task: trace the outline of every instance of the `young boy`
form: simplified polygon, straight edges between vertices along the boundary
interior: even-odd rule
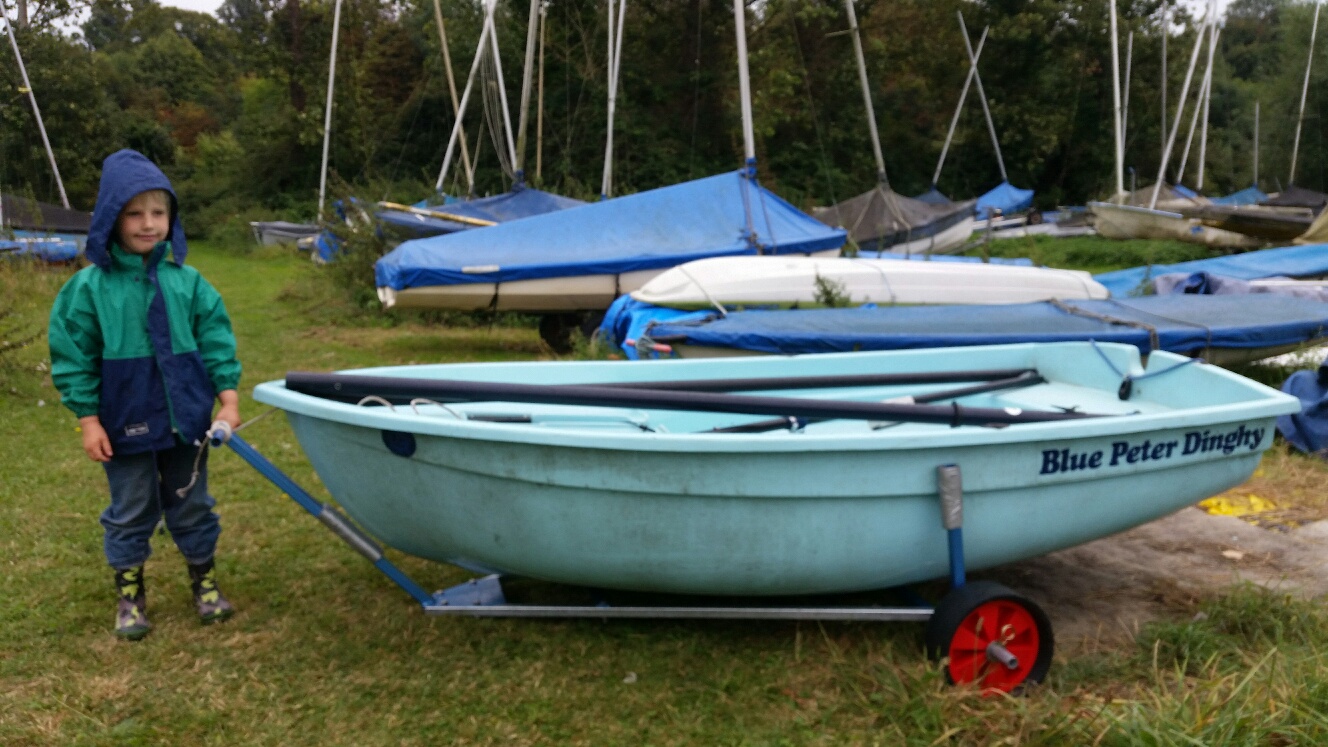
[[[226,619],[234,611],[216,585],[213,558],[220,525],[206,482],[206,451],[201,455],[193,481],[199,442],[211,424],[214,398],[222,404],[215,417],[239,427],[237,386],[241,372],[229,319],[218,292],[184,261],[187,249],[176,197],[168,179],[156,165],[134,150],[120,150],[105,160],[85,253],[92,264],[75,274],[62,288],[52,308],[49,333],[53,380],[66,406],[79,418],[84,452],[106,469],[111,503],[101,516],[106,557],[114,572],[119,597],[114,632],[124,639],[139,640],[152,629],[146,617],[143,567],[150,554],[150,538],[161,516],[188,565],[196,609],[203,624]]]

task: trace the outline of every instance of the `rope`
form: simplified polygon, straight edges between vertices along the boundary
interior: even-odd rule
[[[752,214],[748,190],[751,185],[749,176],[745,167],[744,171],[740,178],[740,192],[742,199],[746,224],[746,232],[744,237],[749,245],[756,250],[758,254],[762,254],[760,245],[756,236],[752,219]]]
[[[678,265],[676,269],[695,284],[697,288],[702,294],[719,312],[722,317],[727,317],[727,311],[721,303],[714,299],[701,282],[686,269],[685,265]]]
[[[1200,358],[1189,358],[1166,368],[1136,376],[1131,375],[1120,371],[1101,348],[1096,341],[1089,339],[1090,343],[1102,359],[1122,380],[1118,394],[1121,400],[1128,400],[1133,392],[1133,382],[1141,381],[1174,371],[1184,366],[1200,362]]]
[[[463,420],[468,419],[463,414],[459,413],[445,404],[428,398],[415,398],[410,401],[409,406],[416,415],[420,415],[417,405],[424,403],[435,405],[458,419]]]
[[[278,409],[270,407],[267,411],[233,429],[224,421],[216,421],[198,444],[198,448],[193,464],[190,482],[183,487],[175,491],[178,497],[183,498],[192,490],[200,476],[200,466],[203,455],[209,446],[216,431],[221,430],[221,440],[224,444],[231,436],[268,417]]]
[[[810,71],[806,63],[798,32],[797,24],[792,5],[788,5],[789,26],[792,33],[795,47],[803,73],[803,85],[811,117],[820,157],[820,164],[827,186],[831,205],[839,204],[835,192],[834,181],[821,130],[816,106],[810,85]]]
[[[1146,330],[1149,335],[1149,341],[1150,351],[1159,349],[1160,343],[1157,328],[1142,322],[1091,312],[1065,303],[1059,299],[1052,299],[1048,302],[1058,309],[1068,314],[1090,318],[1109,323]]]

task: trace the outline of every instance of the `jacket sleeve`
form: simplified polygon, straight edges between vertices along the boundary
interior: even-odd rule
[[[84,277],[76,275],[66,283],[57,296],[52,308],[48,330],[52,381],[61,394],[62,403],[79,418],[98,414],[100,402],[102,353],[103,343],[92,292]]]
[[[193,305],[193,329],[199,352],[214,390],[214,394],[225,390],[237,388],[241,375],[241,365],[236,356],[236,342],[229,317],[220,294],[200,275],[198,279]]]

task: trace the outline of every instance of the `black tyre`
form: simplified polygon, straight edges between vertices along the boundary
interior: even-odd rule
[[[928,655],[944,662],[947,679],[954,684],[973,684],[986,691],[1017,692],[1026,685],[1039,683],[1045,678],[1052,661],[1054,642],[1050,620],[1036,604],[1003,585],[989,581],[977,581],[953,590],[940,601],[926,628],[926,644]],[[1010,666],[991,656],[993,642],[1015,657]]]

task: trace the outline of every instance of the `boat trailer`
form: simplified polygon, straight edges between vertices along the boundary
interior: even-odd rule
[[[949,590],[936,605],[878,606],[751,606],[727,604],[684,606],[655,605],[615,606],[603,600],[588,604],[545,605],[509,602],[504,592],[502,575],[492,573],[431,594],[392,563],[377,543],[336,508],[313,497],[223,422],[217,421],[207,435],[210,446],[228,445],[235,453],[418,602],[426,614],[444,616],[534,618],[741,619],[881,622],[886,621],[926,622],[925,643],[928,656],[943,663],[948,682],[979,687],[984,693],[1017,692],[1044,679],[1051,665],[1054,643],[1050,619],[1035,603],[996,581],[966,581],[962,528],[962,476],[958,464],[937,466],[938,497],[949,550]]]

